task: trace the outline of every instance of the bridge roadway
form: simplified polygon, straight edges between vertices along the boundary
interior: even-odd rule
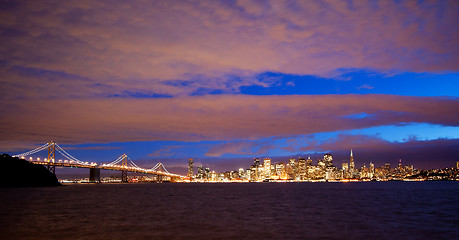
[[[65,161],[52,162],[36,160],[26,160],[32,163],[37,164],[49,166],[50,165],[57,167],[67,167],[80,168],[99,169],[119,171],[131,172],[164,176],[166,177],[183,179],[185,177],[180,175],[166,172],[151,170],[153,169],[145,169],[128,166],[114,165],[99,165],[95,163],[82,164]]]

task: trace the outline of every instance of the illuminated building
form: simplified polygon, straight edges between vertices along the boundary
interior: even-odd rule
[[[456,164],[456,168],[459,169],[459,161],[457,161]]]
[[[286,172],[288,176],[289,179],[295,179],[297,174],[297,166],[296,159],[294,158],[290,158],[289,162],[286,166]]]
[[[265,179],[269,179],[271,175],[271,159],[269,158],[265,158],[263,163],[264,169],[264,173]]]
[[[198,165],[198,170],[196,178],[199,179],[203,179],[204,175],[203,177],[203,167],[201,164],[199,167]]]
[[[312,166],[312,160],[309,155],[308,158],[306,161],[306,166]]]
[[[281,179],[283,175],[285,178],[285,164],[281,162],[280,163],[276,163],[275,165],[275,169],[276,175],[280,177]]]
[[[211,172],[209,168],[205,168],[204,174],[204,178],[207,180],[211,178],[210,172]]]
[[[254,158],[254,161],[253,166],[257,167],[260,166],[260,158]]]
[[[244,174],[244,169],[243,168],[239,168],[238,172],[239,170],[239,176],[241,179],[244,178],[245,172]]]
[[[304,180],[305,179],[307,174],[306,161],[304,158],[299,158],[298,161],[298,174],[297,178],[302,179],[300,180]]]
[[[189,160],[188,172],[187,176],[191,179],[189,180],[192,180],[193,174],[193,160],[191,157]]]
[[[333,161],[332,156],[330,153],[327,153],[324,155],[323,162],[325,166],[325,167],[329,167],[333,165],[332,162]]]
[[[349,170],[352,174],[355,170],[354,159],[354,155],[352,153],[352,148],[351,150],[351,156],[349,160]]]
[[[367,177],[372,178],[373,178],[375,173],[375,168],[374,164],[370,162],[369,169],[369,176]]]
[[[343,162],[342,165],[342,170],[346,172],[349,171],[349,164],[347,162]]]

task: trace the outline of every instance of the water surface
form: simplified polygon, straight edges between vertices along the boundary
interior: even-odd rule
[[[0,239],[459,239],[459,182],[370,182],[366,183],[266,183],[180,184],[171,183],[155,184],[78,184],[61,187],[39,188],[0,189]]]

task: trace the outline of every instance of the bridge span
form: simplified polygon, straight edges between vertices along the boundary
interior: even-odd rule
[[[113,161],[109,163],[104,163],[100,164],[93,162],[84,162],[72,156],[56,143],[52,141],[25,153],[15,155],[12,157],[17,157],[28,161],[35,164],[40,164],[46,166],[48,170],[55,174],[55,167],[89,168],[90,172],[90,182],[100,182],[100,169],[108,170],[121,171],[121,179],[123,183],[128,181],[127,173],[131,172],[155,175],[162,178],[166,177],[173,181],[182,180],[187,177],[178,174],[170,173],[161,162],[157,163],[153,168],[148,169],[140,167],[136,164],[125,154],[123,154]],[[32,155],[42,151],[47,151],[47,158],[42,159],[38,158],[33,158]],[[64,160],[56,160],[56,151],[64,157]]]

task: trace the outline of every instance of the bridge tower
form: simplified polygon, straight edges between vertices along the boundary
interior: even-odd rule
[[[123,154],[121,164],[122,167],[126,169],[126,170],[122,170],[121,178],[122,182],[128,182],[127,176],[127,165],[128,161],[127,156],[126,154]]]
[[[48,170],[54,174],[55,174],[55,164],[54,166],[55,158],[55,144],[52,140],[49,144],[48,142],[48,155],[47,162],[48,160],[47,168]]]

